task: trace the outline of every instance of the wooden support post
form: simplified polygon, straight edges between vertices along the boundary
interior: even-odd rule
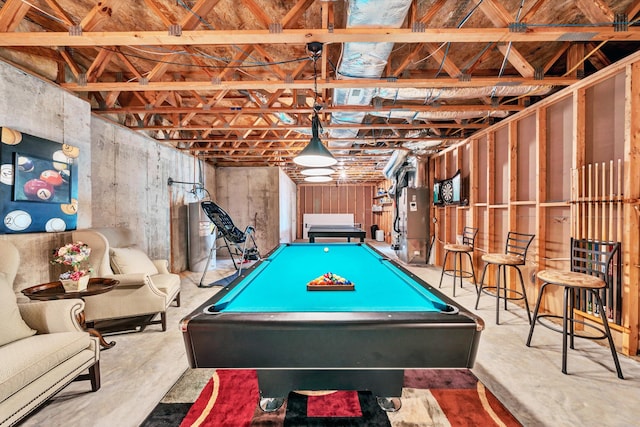
[[[587,218],[588,225],[587,234],[587,238],[593,239],[593,206],[592,201],[593,203],[592,195],[593,197],[592,176],[592,164],[589,164],[587,170],[588,170],[587,181],[587,186],[588,196],[587,200],[588,208],[588,214]]]
[[[614,190],[614,161],[610,159],[609,176],[609,212],[608,219],[609,229],[607,238],[611,241],[615,241],[614,230],[614,199],[615,195]]]

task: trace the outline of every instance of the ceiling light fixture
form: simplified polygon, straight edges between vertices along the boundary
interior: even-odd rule
[[[335,172],[336,171],[330,168],[311,168],[309,169],[304,169],[300,172],[302,175],[309,176],[314,176],[329,175]]]
[[[334,179],[329,176],[324,175],[322,176],[309,176],[305,177],[305,181],[310,182],[318,183],[323,182],[329,182],[333,180]]]
[[[314,67],[314,101],[312,121],[312,137],[308,145],[292,160],[297,164],[306,167],[326,167],[334,165],[338,162],[323,144],[319,137],[320,120],[318,114],[321,108],[317,100],[318,96],[317,87],[317,63],[322,51],[322,44],[318,42],[312,42],[307,44],[307,48],[312,56]]]

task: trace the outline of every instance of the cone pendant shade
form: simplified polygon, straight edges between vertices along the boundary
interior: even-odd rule
[[[337,161],[326,147],[322,143],[318,135],[319,119],[315,113],[312,119],[312,137],[308,145],[292,160],[297,164],[306,167],[326,167],[334,165],[338,162]]]

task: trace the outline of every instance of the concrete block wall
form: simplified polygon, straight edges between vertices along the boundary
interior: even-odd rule
[[[188,253],[187,204],[196,201],[203,195],[199,192],[192,193],[193,185],[178,184],[168,185],[169,178],[182,182],[202,182],[206,188],[215,188],[215,172],[213,167],[205,165],[196,159],[181,153],[171,147],[157,143],[144,135],[133,132],[127,128],[95,116],[91,123],[93,146],[91,167],[92,197],[91,206],[93,227],[128,227],[136,232],[141,246],[155,259],[169,259],[172,271],[186,271],[188,264]]]
[[[236,226],[242,230],[250,224],[256,228],[256,242],[262,255],[267,253],[278,245],[280,241],[280,203],[279,168],[271,167],[222,167],[216,169],[216,196],[215,200],[230,216]],[[219,250],[217,256],[222,257],[227,255],[226,250]]]
[[[167,186],[169,176],[178,181],[191,181],[203,174],[206,188],[215,195],[215,171],[213,167],[200,165],[194,158],[157,143],[151,139],[102,118],[92,115],[89,103],[47,82],[41,80],[5,62],[0,63],[0,125],[54,141],[79,146],[81,153],[79,159],[79,199],[78,228],[120,225],[130,226],[140,233],[141,245],[154,257],[171,259],[171,270],[181,271],[187,268],[187,243],[186,204],[195,198],[189,186]],[[22,260],[16,281],[18,289],[57,279],[58,269],[49,263],[52,250],[71,241],[71,231],[56,233],[33,233],[0,235],[0,240],[10,240],[18,247]]]

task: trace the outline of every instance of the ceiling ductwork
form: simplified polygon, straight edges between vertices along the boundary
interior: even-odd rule
[[[482,97],[529,96],[544,95],[550,92],[554,87],[546,85],[534,86],[529,85],[523,86],[498,85],[489,87],[447,88],[370,88],[334,89],[332,103],[336,106],[355,105],[370,105],[374,98],[389,100],[420,100],[426,105],[446,100],[471,99]],[[378,43],[351,42],[343,44],[343,51],[337,68],[338,79],[356,79],[360,78],[377,79],[382,76],[394,43]],[[350,0],[348,6],[346,28],[377,27],[399,28],[405,21],[411,0],[394,0],[385,2],[383,7],[377,2],[366,0]],[[510,112],[501,110],[488,111],[481,109],[474,111],[397,111],[369,112],[370,115],[391,119],[402,119],[408,122],[470,119],[487,117],[506,118]],[[350,148],[358,135],[358,128],[329,129],[328,136],[333,139],[329,144],[332,149]],[[330,123],[338,125],[361,124],[364,120],[367,113],[361,112],[333,112]],[[335,141],[335,139],[344,139],[347,141]],[[433,144],[429,141],[422,144]],[[412,136],[405,135],[409,140]]]
[[[343,44],[343,49],[337,72],[339,79],[360,78],[372,78],[376,79],[381,77],[395,43],[380,43],[350,42]],[[366,0],[354,0],[349,2],[346,28],[368,27],[373,26],[377,27],[398,28],[403,24],[412,0],[392,0],[383,2],[385,7],[381,7],[381,2],[374,2]],[[374,97],[375,89],[334,89],[333,102],[335,106],[350,105],[369,105]],[[366,113],[358,112],[337,112],[332,114],[331,123],[343,125],[362,123]],[[357,137],[358,129],[331,129],[329,133],[332,138],[353,138]],[[349,142],[330,141],[329,146],[333,148],[348,148],[353,144]]]
[[[426,105],[443,100],[462,99],[472,99],[482,97],[528,96],[543,95],[547,94],[554,88],[551,86],[533,86],[529,85],[515,86],[503,85],[505,86],[479,87],[457,88],[378,88],[375,93],[374,97],[390,100],[422,100]]]
[[[501,110],[488,112],[479,110],[475,111],[439,111],[421,112],[402,110],[400,111],[370,112],[369,114],[374,116],[387,118],[388,119],[403,119],[409,122],[420,120],[424,121],[441,120],[469,119],[471,118],[488,117],[503,118],[508,116],[510,112]]]

